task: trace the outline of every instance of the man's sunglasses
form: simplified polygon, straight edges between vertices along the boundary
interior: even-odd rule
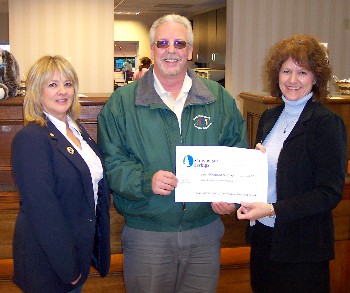
[[[155,41],[154,44],[156,44],[157,48],[165,49],[169,47],[171,42],[166,40],[161,40],[159,41]],[[178,49],[182,49],[186,47],[188,42],[180,40],[174,40],[176,41],[172,42],[175,48]]]

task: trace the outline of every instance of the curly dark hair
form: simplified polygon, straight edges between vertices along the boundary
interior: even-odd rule
[[[315,76],[316,83],[314,84],[312,89],[313,93],[313,100],[319,102],[323,102],[327,97],[329,93],[327,85],[332,76],[332,70],[329,64],[328,59],[327,48],[321,44],[319,42],[315,37],[308,35],[292,35],[294,36],[282,40],[275,44],[271,49],[266,59],[265,70],[267,85],[272,96],[281,98],[282,94],[279,84],[279,74],[282,64],[290,58],[299,66],[312,72]]]
[[[142,68],[147,68],[147,69],[151,66],[152,62],[152,61],[150,58],[146,57],[142,57],[140,60],[139,70],[142,70]]]

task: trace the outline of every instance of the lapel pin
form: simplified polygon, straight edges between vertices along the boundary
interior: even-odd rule
[[[51,132],[49,135],[52,137],[54,137],[54,134]]]
[[[74,149],[71,147],[67,147],[67,149],[68,153],[73,154],[74,154]]]

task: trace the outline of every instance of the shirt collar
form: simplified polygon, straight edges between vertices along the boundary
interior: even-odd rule
[[[47,117],[62,134],[65,134],[66,132],[66,123],[58,119],[52,115],[46,112],[44,112],[44,113]],[[67,117],[67,121],[69,128],[70,128],[80,134],[80,131],[77,125],[76,124],[68,114]]]
[[[162,96],[167,94],[168,92],[166,91],[157,77],[153,69],[154,82],[154,86],[156,91],[158,95],[162,97]],[[180,93],[184,93],[188,94],[192,86],[192,80],[186,72],[186,73],[182,87]]]
[[[313,92],[311,92],[299,100],[292,100],[294,101],[287,100],[287,99],[283,94],[282,97],[283,102],[284,100],[285,106],[285,111],[288,113],[301,113],[304,107],[308,101],[309,100],[312,98],[313,94]]]

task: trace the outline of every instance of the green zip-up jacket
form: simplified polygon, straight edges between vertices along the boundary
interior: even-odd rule
[[[184,205],[175,201],[175,190],[168,196],[155,195],[152,191],[152,177],[158,170],[164,170],[172,172],[176,175],[175,164],[175,148],[180,145],[191,146],[224,146],[247,147],[246,123],[237,107],[234,99],[221,85],[216,82],[198,77],[193,70],[188,70],[188,74],[192,79],[192,86],[187,97],[182,114],[181,125],[181,133],[176,114],[167,107],[157,93],[154,87],[153,66],[143,77],[128,85],[118,88],[111,96],[99,114],[98,119],[98,142],[104,153],[106,163],[107,175],[113,195],[116,210],[125,217],[125,222],[128,227],[144,230],[153,231],[171,232],[189,230],[203,226],[217,219],[218,215],[213,212],[210,203],[188,203]]]

